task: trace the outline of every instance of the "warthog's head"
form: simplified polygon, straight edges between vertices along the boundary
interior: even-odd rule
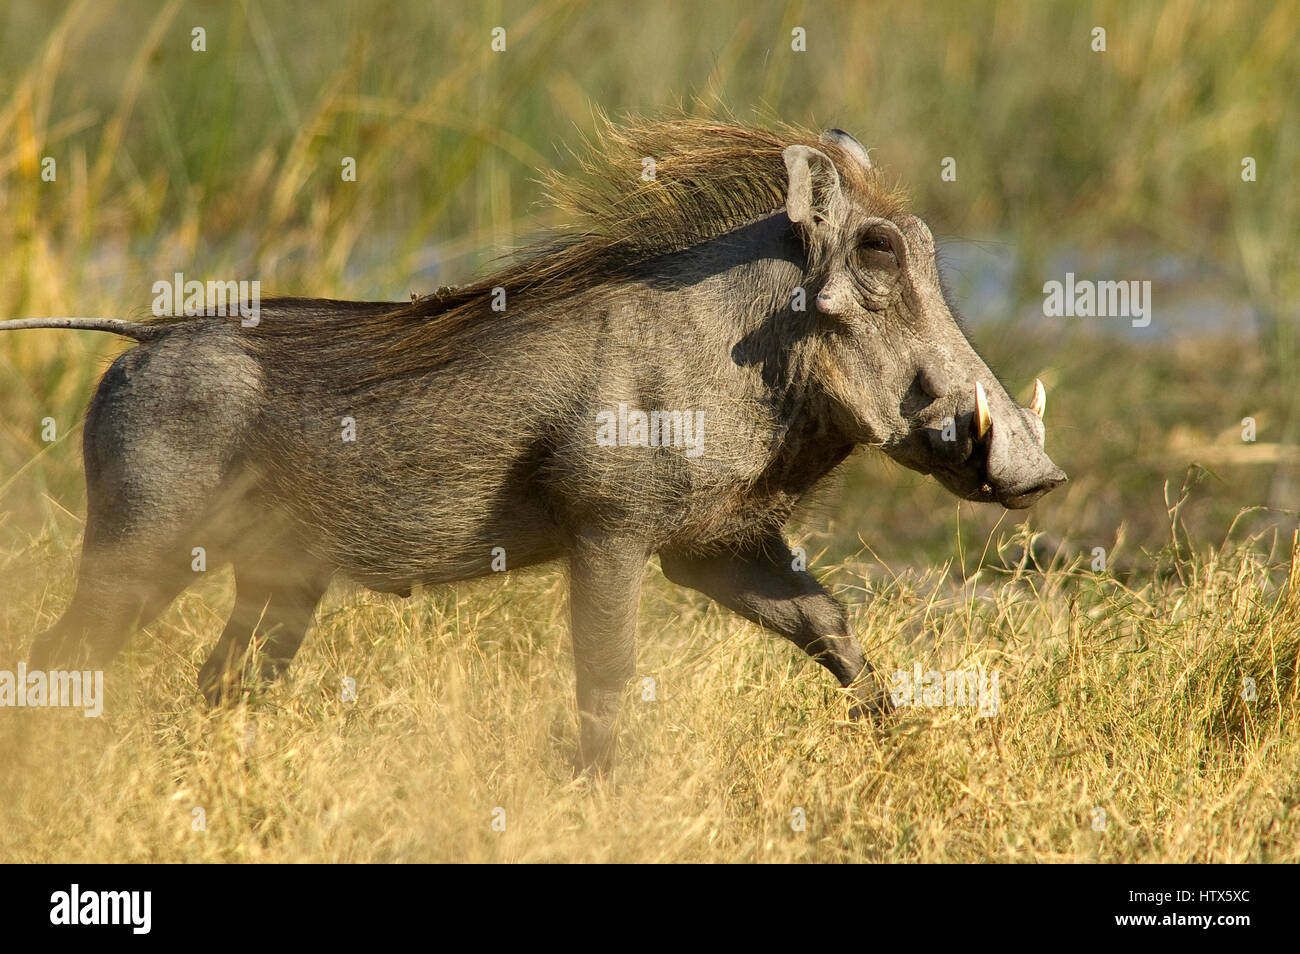
[[[822,135],[823,148],[794,144],[783,151],[788,174],[786,213],[804,239],[812,280],[807,290],[827,331],[816,374],[829,395],[837,425],[856,442],[871,444],[910,468],[933,475],[955,495],[971,500],[997,502],[1009,508],[1025,508],[1067,479],[1044,451],[1045,392],[1038,381],[1029,408],[1014,401],[972,347],[951,313],[940,283],[933,238],[924,222],[883,202],[865,148],[845,132],[831,129]]]

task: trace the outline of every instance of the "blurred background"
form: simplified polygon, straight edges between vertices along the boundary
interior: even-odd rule
[[[1043,559],[1107,550],[1116,567],[1144,574],[1182,553],[1236,539],[1289,540],[1300,503],[1300,340],[1300,140],[1300,7],[1295,2],[1027,3],[538,2],[152,2],[0,3],[0,316],[145,316],[153,283],[174,273],[261,280],[262,294],[402,300],[469,277],[553,224],[536,182],[549,169],[567,170],[595,114],[673,110],[846,128],[866,144],[890,180],[906,185],[939,241],[946,280],[981,352],[1023,402],[1040,376],[1048,386],[1048,450],[1073,479],[1026,514],[958,503],[932,481],[860,452],[801,517],[792,535],[816,556],[874,555],[888,567],[937,563],[973,569],[989,541],[1039,531]],[[41,540],[74,543],[85,507],[78,429],[97,377],[126,343],[102,334],[47,331],[0,334],[0,547],[10,561]],[[1152,282],[1152,324],[1140,329],[1123,319],[1044,317],[1043,284],[1075,278]],[[356,182],[341,181],[343,158],[356,159]],[[505,28],[506,51],[492,51],[492,28]],[[1242,440],[1245,417],[1256,421],[1255,441]],[[57,440],[43,440],[44,419],[55,419]],[[942,178],[945,157],[955,160],[955,182]],[[791,49],[795,29],[805,32],[806,50]],[[1243,181],[1244,158],[1254,159],[1254,181]]]

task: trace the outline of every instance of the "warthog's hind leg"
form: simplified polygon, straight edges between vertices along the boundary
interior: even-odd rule
[[[274,569],[235,560],[236,603],[218,643],[200,669],[199,688],[209,704],[216,705],[229,699],[251,674],[247,671],[254,657],[249,651],[256,635],[260,649],[256,678],[264,683],[272,681],[285,672],[301,644],[318,603],[328,584],[329,574],[302,562],[291,570],[284,566]]]
[[[55,625],[36,638],[28,663],[32,669],[70,668],[88,664],[101,668],[108,665],[134,630],[151,622],[188,583],[193,576],[175,565],[179,560],[165,561],[158,555],[147,556],[129,544],[108,548],[87,544],[83,551],[76,588],[70,604]]]
[[[198,344],[184,335],[127,351],[116,360],[103,376],[85,419],[83,447],[87,496],[87,517],[76,591],[59,623],[37,639],[32,652],[33,667],[83,660],[106,666],[133,630],[157,616],[203,570],[220,566],[225,545],[244,531],[225,506],[246,492],[245,481],[234,477],[236,449],[254,411],[246,380],[251,374],[227,345]]]

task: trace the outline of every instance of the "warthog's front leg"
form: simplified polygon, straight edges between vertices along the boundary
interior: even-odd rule
[[[580,721],[580,762],[583,769],[609,770],[613,763],[615,727],[621,693],[635,672],[637,617],[641,584],[649,554],[645,549],[623,541],[583,538],[578,540],[570,556],[570,608]]]
[[[865,661],[859,642],[849,631],[846,610],[805,570],[795,570],[795,558],[782,538],[777,536],[744,550],[700,558],[666,551],[660,553],[661,568],[669,580],[702,592],[748,619],[785,636],[828,669],[857,699],[849,714],[855,720],[864,714],[879,715],[889,707],[887,698],[872,666]]]

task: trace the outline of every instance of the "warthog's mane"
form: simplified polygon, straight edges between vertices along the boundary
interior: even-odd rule
[[[513,263],[484,278],[403,303],[345,303],[325,300],[281,299],[263,302],[261,323],[245,331],[251,347],[282,366],[288,360],[361,384],[425,372],[454,359],[471,342],[481,350],[499,324],[521,308],[532,311],[573,298],[597,286],[628,277],[653,260],[713,239],[784,207],[787,176],[782,151],[791,144],[811,145],[831,156],[844,188],[888,216],[902,207],[902,196],[881,186],[879,175],[834,144],[820,142],[817,131],[786,124],[770,128],[682,117],[614,122],[601,118],[595,133],[577,153],[578,171],[570,176],[552,172],[543,179],[547,198],[569,223],[521,252]],[[506,290],[506,312],[494,311],[489,307],[496,288]]]

